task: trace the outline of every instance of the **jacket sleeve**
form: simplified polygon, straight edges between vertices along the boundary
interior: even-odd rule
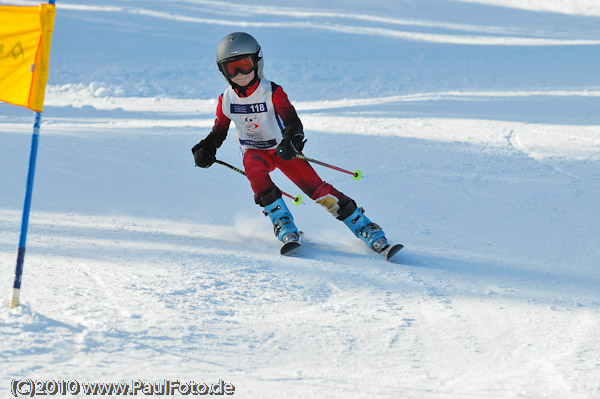
[[[294,107],[289,100],[287,95],[281,87],[273,83],[273,104],[276,112],[282,120],[285,127],[284,134],[285,137],[290,136],[299,136],[304,137],[303,126]]]
[[[206,148],[210,148],[216,154],[216,149],[220,147],[226,138],[231,121],[223,112],[222,107],[223,95],[220,95],[219,98],[216,113],[216,118],[213,126],[211,131],[208,135],[202,142]]]

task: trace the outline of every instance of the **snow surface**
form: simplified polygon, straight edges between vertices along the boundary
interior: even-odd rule
[[[10,380],[20,378],[110,382],[183,380],[231,382],[239,398],[600,398],[600,210],[600,13],[597,0],[559,1],[431,0],[366,2],[351,0],[286,2],[266,0],[247,6],[224,0],[83,1],[58,3],[22,289],[22,307],[6,311],[13,277],[31,132],[32,112],[0,103],[0,268],[2,276],[0,323],[0,397],[9,397]],[[298,257],[281,257],[269,223],[254,203],[247,179],[217,164],[206,171],[194,167],[190,148],[210,131],[217,99],[226,84],[214,65],[216,43],[230,31],[250,31],[263,45],[266,75],[284,87],[300,113],[308,140],[305,155],[364,173],[362,181],[315,165],[322,177],[355,199],[392,239],[407,246],[389,264],[371,252],[317,204],[289,205],[306,239]],[[220,158],[241,167],[233,132],[218,153]],[[277,171],[273,178],[287,193],[301,193]]]

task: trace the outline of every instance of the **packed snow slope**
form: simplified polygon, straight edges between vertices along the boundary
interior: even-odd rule
[[[287,2],[263,0],[249,4],[222,0],[103,0],[58,1],[23,281],[22,307],[8,312],[32,128],[32,112],[0,103],[0,359],[0,397],[9,397],[12,379],[63,380],[89,382],[225,381],[234,385],[237,398],[600,398],[600,127],[600,14],[596,0],[560,1],[427,0],[366,2],[349,0]],[[190,150],[212,127],[217,97],[227,87],[214,62],[216,45],[228,32],[248,31],[262,43],[267,77],[283,86],[301,116],[308,140],[305,155],[363,173],[363,180],[315,165],[321,176],[357,201],[392,240],[407,246],[389,263],[366,248],[339,222],[305,196],[305,205],[289,205],[306,242],[298,256],[281,257],[269,222],[254,203],[247,179],[224,167],[195,168]],[[217,157],[241,167],[233,131]],[[288,194],[302,194],[277,171],[272,177]],[[10,4],[29,5],[37,2],[14,0]]]

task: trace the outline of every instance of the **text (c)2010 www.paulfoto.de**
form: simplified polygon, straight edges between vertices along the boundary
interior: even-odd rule
[[[94,382],[80,382],[76,380],[46,380],[24,379],[13,379],[11,383],[11,392],[14,397],[29,396],[27,397],[42,396],[67,395],[76,396],[80,395],[87,396],[105,395],[124,396],[152,396],[156,395],[165,396],[195,395],[200,396],[209,395],[214,396],[231,395],[235,394],[235,386],[221,379],[217,382],[211,384],[203,382],[198,383],[194,381],[182,382],[178,380],[165,379],[159,382],[146,382],[139,380],[126,383]]]

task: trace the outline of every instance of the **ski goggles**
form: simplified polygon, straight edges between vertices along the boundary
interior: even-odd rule
[[[239,58],[234,59],[230,60],[226,60],[220,63],[221,70],[227,78],[232,78],[238,73],[247,74],[254,70],[255,64],[253,57],[250,55],[246,55]]]

